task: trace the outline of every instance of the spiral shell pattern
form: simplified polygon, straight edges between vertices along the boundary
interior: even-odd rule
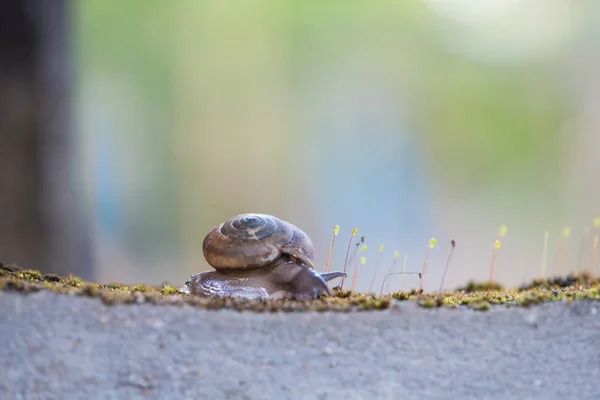
[[[267,214],[247,213],[238,215],[211,229],[203,241],[203,253],[208,263],[217,270],[248,270],[260,268],[272,263],[280,257],[283,252],[294,255],[300,254],[312,261],[314,257],[312,243],[306,234],[294,225]]]

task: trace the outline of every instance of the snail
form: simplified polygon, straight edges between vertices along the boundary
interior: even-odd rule
[[[332,295],[326,282],[339,277],[347,277],[344,272],[319,273],[315,269],[313,244],[308,235],[296,226],[271,215],[254,213],[248,213],[235,216],[211,229],[203,240],[203,253],[206,261],[216,270],[194,274],[181,290],[191,295],[252,298],[285,298],[306,299],[317,298],[322,295]]]

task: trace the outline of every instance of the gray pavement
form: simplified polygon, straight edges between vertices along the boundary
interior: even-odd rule
[[[149,304],[105,306],[97,299],[43,292],[29,294],[0,292],[0,399],[345,399],[600,399],[600,302],[549,303],[526,309],[499,307],[483,313],[467,309],[423,309],[405,301],[386,311],[343,313],[264,313],[202,310],[190,307],[158,306]]]

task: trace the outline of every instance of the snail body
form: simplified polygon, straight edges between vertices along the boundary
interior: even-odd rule
[[[215,270],[193,275],[185,285],[184,291],[191,294],[205,296],[256,298],[296,298],[301,299],[316,298],[323,294],[331,295],[327,282],[335,278],[346,276],[344,272],[318,273],[314,267],[314,251],[312,242],[306,233],[293,224],[266,214],[247,213],[238,215],[212,228],[203,240],[203,254],[207,261]]]

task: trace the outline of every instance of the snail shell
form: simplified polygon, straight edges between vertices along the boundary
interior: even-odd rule
[[[296,258],[314,270],[313,262],[314,256],[313,244],[307,234],[295,226],[270,215],[246,213],[236,216],[215,227],[208,233],[203,242],[203,252],[208,263],[218,271],[222,271],[238,269],[247,270],[260,268],[272,263],[283,255],[287,254]]]
[[[267,214],[245,213],[234,217],[212,228],[203,240],[203,252],[207,262],[216,270],[193,275],[182,291],[192,294],[207,296],[256,298],[295,298],[302,299],[319,297],[321,294],[332,295],[326,281],[347,275],[343,272],[319,273],[314,268],[314,251],[312,242],[306,233],[293,224]]]

